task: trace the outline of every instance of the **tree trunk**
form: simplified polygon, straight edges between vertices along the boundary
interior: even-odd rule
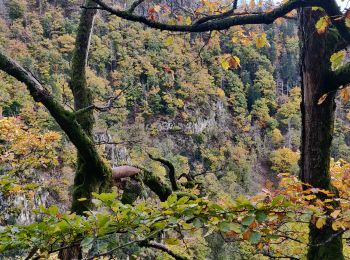
[[[94,19],[97,11],[96,9],[83,9],[81,14],[72,61],[70,87],[74,97],[74,107],[76,112],[84,108],[84,112],[76,114],[76,119],[85,134],[91,141],[91,149],[95,150],[95,160],[90,160],[79,151],[77,155],[77,167],[74,182],[71,210],[78,214],[82,214],[86,211],[92,208],[91,200],[92,198],[92,192],[101,192],[107,190],[111,184],[111,169],[99,156],[93,143],[93,132],[94,120],[93,109],[85,109],[93,106],[93,99],[91,91],[88,86],[86,76],[86,72],[87,62],[92,32],[94,23]],[[80,259],[82,258],[81,246],[74,246],[74,247],[60,251],[59,258],[63,260]],[[91,0],[85,0],[85,6],[96,8],[97,4]],[[79,201],[80,198],[87,198],[83,201]]]
[[[87,61],[90,43],[94,22],[94,18],[96,14],[96,9],[83,9],[82,12],[76,38],[75,49],[73,54],[70,86],[73,93],[75,110],[77,111],[89,107],[93,104],[93,98],[90,90],[87,84],[86,73]],[[82,154],[78,152],[77,167],[74,183],[73,198],[71,210],[77,214],[81,214],[85,211],[91,208],[91,193],[106,190],[110,184],[111,169],[100,159],[98,165],[86,160]],[[92,109],[88,109],[83,113],[79,113],[77,120],[88,137],[93,141],[93,132],[94,118]],[[91,0],[87,0],[84,6],[95,7],[98,5]],[[80,198],[87,198],[87,200],[83,202],[79,201]]]
[[[336,92],[331,92],[323,102],[318,102],[320,98],[325,92],[326,87],[325,80],[325,76],[330,70],[330,57],[331,53],[326,33],[322,34],[318,34],[315,28],[315,24],[323,14],[318,11],[312,11],[311,8],[302,8],[299,13],[299,34],[301,46],[301,67],[302,89],[302,102],[301,106],[302,118],[302,141],[301,148],[300,175],[302,182],[310,184],[314,187],[334,191],[331,182],[330,174],[329,170],[330,166],[330,151],[334,126],[335,104],[334,98]],[[331,222],[329,222],[321,229],[317,229],[314,224],[310,224],[308,259],[344,259],[342,249],[342,237],[336,235],[331,226]]]

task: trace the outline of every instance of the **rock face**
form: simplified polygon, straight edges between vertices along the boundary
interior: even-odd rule
[[[0,18],[6,20],[8,16],[7,9],[6,10],[5,0],[0,0]]]

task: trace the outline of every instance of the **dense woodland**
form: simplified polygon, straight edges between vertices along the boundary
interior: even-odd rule
[[[333,0],[288,0],[278,3],[272,1],[156,0],[0,0],[0,259],[330,259],[334,260],[350,258],[350,117],[350,68],[347,47],[350,43],[350,12]]]

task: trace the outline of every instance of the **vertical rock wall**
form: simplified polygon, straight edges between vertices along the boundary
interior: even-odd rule
[[[7,9],[5,5],[6,0],[0,0],[0,17],[1,19],[5,19],[5,21],[8,17]]]

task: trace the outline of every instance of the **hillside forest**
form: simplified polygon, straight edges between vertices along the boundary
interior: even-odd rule
[[[346,2],[331,0],[258,0],[0,0],[0,259],[154,259],[158,260],[225,259],[288,259],[335,260],[350,259],[350,81],[350,12]]]

